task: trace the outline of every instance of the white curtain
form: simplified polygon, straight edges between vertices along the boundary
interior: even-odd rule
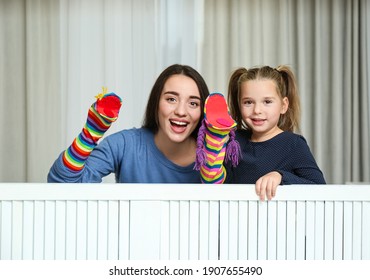
[[[123,107],[119,119],[108,132],[109,134],[121,129],[140,126],[148,95],[156,77],[167,66],[174,63],[188,64],[199,70],[205,78],[211,91],[226,92],[229,75],[236,67],[245,66],[289,64],[297,74],[302,106],[302,131],[329,183],[344,183],[350,181],[370,181],[370,153],[369,149],[370,119],[369,115],[370,101],[370,58],[369,54],[370,38],[370,3],[366,0],[320,0],[314,1],[272,0],[29,0],[0,0],[0,120],[1,126],[0,151],[0,182],[45,182],[47,173],[52,163],[80,131],[85,122],[87,110],[103,85],[123,97]]]
[[[150,0],[0,0],[0,36],[4,39],[0,41],[1,66],[0,71],[0,104],[2,136],[0,140],[0,182],[46,182],[47,173],[51,165],[63,149],[67,148],[84,125],[89,107],[95,100],[94,96],[105,86],[122,97],[123,105],[119,119],[108,132],[107,135],[124,128],[139,127],[142,121],[148,96],[155,79],[164,68],[173,63],[189,64],[197,69],[199,47],[196,42],[199,37],[199,27],[197,19],[202,12],[202,2],[194,0],[188,1]]]
[[[227,92],[227,79],[236,67],[250,67],[264,65],[276,66],[280,64],[286,64],[292,67],[297,76],[302,108],[301,133],[306,137],[317,161],[329,183],[370,182],[370,89],[369,85],[370,61],[370,22],[368,18],[370,11],[370,3],[366,0],[299,1],[289,0],[223,0],[219,1],[205,0],[205,33],[202,67],[202,71],[209,85],[213,86],[215,90]]]

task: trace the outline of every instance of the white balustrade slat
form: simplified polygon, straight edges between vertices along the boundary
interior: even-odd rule
[[[98,244],[98,201],[93,200],[95,201],[88,201],[87,210],[87,260],[96,260],[98,257],[97,253],[98,251],[97,242]]]
[[[296,209],[296,205],[295,201],[287,201],[287,205],[286,209],[287,213],[286,215],[287,217],[287,223],[286,230],[287,228],[286,237],[286,256],[287,260],[292,260],[296,259]]]
[[[305,250],[306,248],[305,244],[306,224],[306,215],[305,202],[303,201],[297,201],[296,204],[296,258],[297,260],[301,260],[305,259],[305,254],[306,254]]]
[[[188,260],[189,258],[189,235],[190,225],[189,216],[190,208],[189,201],[180,201],[179,206],[180,213],[179,218],[180,223],[179,226],[179,259],[182,260]]]
[[[275,201],[269,201],[267,205],[267,255],[267,259],[270,260],[276,260],[277,258],[277,202]]]
[[[56,258],[55,252],[56,236],[56,201],[45,201],[45,234],[44,238],[45,238],[44,242],[45,248],[45,260],[52,260]],[[32,231],[33,227],[34,226],[27,226],[27,228],[29,227]],[[26,202],[24,203],[28,202],[30,201],[24,201]]]
[[[14,201],[12,204],[12,243],[11,250],[12,248],[11,256],[12,254],[12,259],[18,260],[22,259],[22,243],[23,221],[23,203],[20,201]]]
[[[334,244],[333,249],[334,247],[333,258],[335,260],[342,260],[343,258],[343,202],[339,202],[335,201],[334,204],[334,233],[333,231]]]
[[[238,236],[238,259],[243,260],[247,260],[248,258],[248,205],[248,201],[239,201],[239,205]]]
[[[237,201],[231,201],[227,204],[229,204],[229,215],[228,236],[228,241],[229,239],[227,251],[228,249],[228,258],[226,259],[233,260],[237,260],[238,258],[238,245],[239,241],[238,232],[238,228],[239,222],[238,224],[239,216],[239,206]]]
[[[55,259],[58,260],[65,260],[66,258],[66,217],[66,201],[56,201],[55,218]]]
[[[325,219],[324,221],[325,213],[325,202],[321,201],[317,201],[316,203],[315,201],[315,217],[314,221],[315,231],[315,252],[314,259],[317,260],[323,260],[324,258],[324,248],[325,242],[324,244],[325,223]]]
[[[362,249],[361,259],[368,260],[370,260],[370,201],[367,201],[362,203],[362,237],[361,241]]]
[[[276,240],[277,244],[276,245],[276,259],[279,260],[285,260],[287,256],[286,251],[287,253],[287,203],[284,201],[277,201],[277,235]]]
[[[76,236],[77,228],[77,201],[66,201],[66,254],[65,252],[67,261],[68,260],[72,260],[76,259],[77,251],[77,234]]]
[[[324,212],[324,219],[325,223],[324,228],[324,260],[333,260],[334,258],[334,212],[334,202],[330,201],[329,202],[325,202]]]
[[[250,201],[249,203],[248,216],[248,259],[251,260],[257,260],[258,256],[257,257],[258,247],[258,205],[259,201]]]
[[[225,260],[229,258],[229,250],[228,252],[229,244],[229,203],[226,201],[220,201],[220,231],[220,235],[219,242],[220,242],[219,246],[220,254],[220,258],[221,260]]]
[[[215,260],[219,259],[219,229],[220,231],[219,224],[219,202],[217,201],[210,201],[209,206],[209,237],[209,242],[208,246],[209,254],[209,259],[211,260]]]
[[[35,223],[34,220],[34,202],[32,201],[24,201],[23,204],[23,211],[22,220],[23,224],[22,241],[22,259],[26,260],[30,260],[34,259],[34,234],[33,236]],[[45,234],[45,241],[47,240],[46,237],[47,237]],[[47,211],[46,210],[45,214],[47,213]],[[45,215],[45,219],[47,216]],[[50,244],[46,244],[44,245],[48,245]],[[47,257],[46,254],[45,257]],[[54,216],[53,219],[54,221]],[[45,222],[46,224],[46,219]],[[53,257],[54,259],[54,254]]]
[[[306,228],[305,235],[306,241],[305,250],[306,248],[305,258],[308,260],[314,260],[315,258],[315,202],[311,201],[307,202],[306,203],[306,218],[305,216],[306,222]]]
[[[170,238],[170,201],[161,201],[160,205],[161,209],[160,220],[160,259],[169,260],[170,258],[170,242],[169,244]]]
[[[118,248],[117,244],[119,244],[119,235],[118,237],[119,231],[119,202],[117,201],[108,201],[108,234],[107,236],[108,240],[107,247],[108,245],[107,259],[110,260],[117,260],[118,258]]]
[[[353,236],[352,241],[352,245],[353,251],[351,260],[361,260],[362,236],[362,225],[363,207],[363,203],[361,202],[356,201],[354,202],[353,203],[353,218],[352,216],[353,221],[352,226],[353,228],[352,232]]]
[[[130,256],[129,254],[130,246],[130,202],[121,200],[120,202],[119,200],[119,243],[118,245],[119,255],[118,259],[123,260],[129,260]]]
[[[34,231],[34,259],[39,260],[45,259],[44,252],[45,226],[45,202],[43,201],[35,201],[34,206],[34,224],[35,222]]]
[[[199,259],[202,260],[208,260],[209,258],[209,230],[210,224],[209,226],[210,218],[210,202],[204,201],[200,201],[199,204]]]
[[[200,214],[200,210],[199,201],[190,201],[189,226],[189,260],[198,260],[199,258],[199,230],[200,226],[199,222]]]
[[[76,259],[79,260],[86,260],[87,258],[87,244],[88,236],[87,238],[88,233],[87,229],[88,225],[88,202],[86,201],[77,201],[76,226]]]
[[[171,201],[170,204],[170,236],[169,240],[170,244],[170,260],[178,260],[180,255],[179,250],[180,250],[179,246],[180,238],[180,205],[179,201]]]
[[[104,186],[84,184],[6,184],[0,184],[0,259],[81,259],[111,259],[184,259],[200,260],[235,259],[253,260],[260,259],[304,259],[351,260],[370,259],[370,186],[342,185],[308,186],[300,185],[279,187],[278,193],[272,201],[260,202],[252,185],[181,185],[139,184],[134,187],[129,184],[108,184]]]
[[[98,255],[98,260],[106,260],[108,255],[108,201],[104,200],[98,202]]]
[[[257,259],[259,260],[263,260],[267,259],[267,226],[268,214],[267,207],[268,203],[269,202],[266,201],[262,202],[258,202],[258,214],[257,218],[258,222],[257,235],[257,242],[258,246],[257,250]]]

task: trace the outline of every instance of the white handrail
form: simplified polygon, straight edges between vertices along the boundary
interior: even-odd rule
[[[253,201],[258,200],[253,185],[230,184],[220,185],[190,184],[57,184],[35,183],[0,183],[0,200],[249,200]],[[299,201],[370,201],[370,185],[365,185],[359,184],[357,185],[289,185],[279,186],[274,201],[280,200],[288,201],[292,200]]]

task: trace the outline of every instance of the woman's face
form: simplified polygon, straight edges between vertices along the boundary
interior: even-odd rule
[[[158,113],[159,127],[157,135],[158,139],[168,140],[171,142],[180,143],[187,139],[197,126],[201,115],[201,103],[200,94],[197,85],[194,80],[184,75],[176,74],[167,79],[162,91],[159,103],[159,109]]]

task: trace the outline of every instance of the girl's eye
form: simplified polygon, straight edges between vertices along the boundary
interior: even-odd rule
[[[266,104],[270,104],[274,102],[273,101],[268,99],[266,100],[265,101]]]
[[[246,100],[242,103],[245,105],[247,105],[247,106],[252,104],[253,102],[250,100]]]

